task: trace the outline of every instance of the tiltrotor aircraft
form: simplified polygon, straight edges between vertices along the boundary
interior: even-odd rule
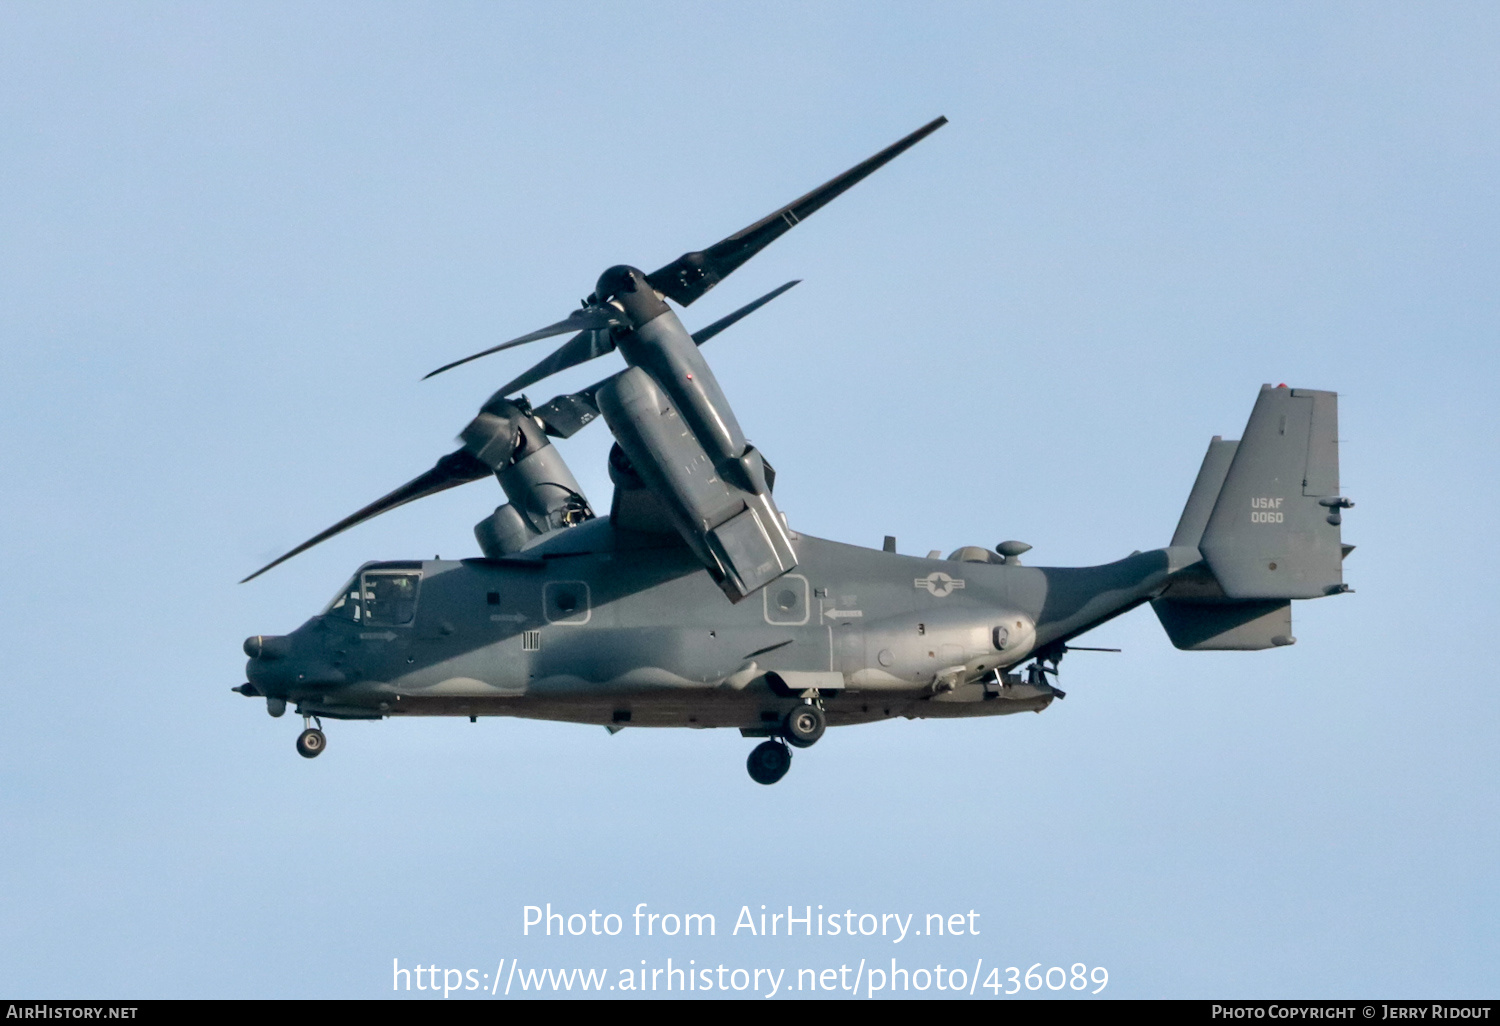
[[[531,341],[573,332],[561,348],[495,392],[433,468],[289,552],[253,576],[368,518],[425,496],[494,475],[508,500],[474,528],[482,557],[456,560],[370,562],[361,567],[322,612],[288,635],[249,637],[246,696],[263,696],[273,717],[293,702],[305,725],[296,749],[310,759],[325,749],[321,719],[502,715],[624,727],[731,727],[762,741],[748,756],[749,776],[770,785],[788,772],[792,751],[818,742],[826,728],[900,717],[965,717],[1041,711],[1064,694],[1054,684],[1059,662],[1078,636],[1148,601],[1177,648],[1254,650],[1293,644],[1289,601],[1343,593],[1341,511],[1353,504],[1339,495],[1335,392],[1264,386],[1240,441],[1212,440],[1169,546],[1090,568],[1046,568],[1021,565],[1027,545],[1014,541],[918,557],[833,542],[797,533],[776,506],[772,464],[749,442],[699,346],[795,284],[790,282],[692,334],[671,304],[689,306],[780,235],[947,122],[938,118],[808,194],[702,251],[692,251],[649,274],[627,265],[608,268],[581,307],[562,320],[435,371]],[[607,517],[597,514],[550,439],[570,437],[601,415],[615,438],[608,469],[615,488]],[[533,407],[519,391],[552,374],[615,350],[628,366],[587,388]]]

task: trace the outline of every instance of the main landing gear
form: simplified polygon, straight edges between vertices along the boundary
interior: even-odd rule
[[[771,785],[783,778],[790,768],[792,753],[789,747],[806,748],[817,742],[826,730],[826,717],[822,706],[815,701],[795,707],[782,721],[779,737],[765,741],[752,750],[747,761],[747,770],[753,781],[764,785]]]
[[[814,704],[806,704],[793,709],[783,720],[783,735],[789,744],[798,748],[808,748],[820,739],[826,729],[826,717],[822,708]]]
[[[768,785],[776,783],[786,774],[790,767],[792,754],[784,742],[779,739],[765,741],[752,750],[747,761],[747,769],[752,779],[759,784]]]
[[[302,757],[310,759],[315,758],[325,750],[327,743],[326,737],[321,728],[321,721],[314,717],[304,716],[304,724],[305,728],[298,737],[296,743],[296,750]],[[307,725],[313,720],[319,725],[315,728]]]

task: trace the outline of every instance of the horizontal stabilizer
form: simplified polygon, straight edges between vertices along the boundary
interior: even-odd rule
[[[1217,650],[1258,650],[1293,644],[1295,640],[1291,632],[1290,602],[1272,600],[1210,603],[1157,599],[1151,604],[1175,648],[1194,651]]]

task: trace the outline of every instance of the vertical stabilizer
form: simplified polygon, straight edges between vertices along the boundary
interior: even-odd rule
[[[1261,392],[1242,437],[1234,453],[1198,546],[1225,596],[1231,599],[1280,599],[1311,598],[1348,590],[1342,580],[1341,510],[1353,504],[1338,495],[1337,393],[1266,385]],[[1188,528],[1193,505],[1191,499],[1179,531]],[[1200,481],[1215,453],[1211,446]]]
[[[1189,497],[1171,541],[1171,546],[1198,547],[1230,467],[1238,442],[1233,440],[1227,441],[1216,435],[1210,443]]]

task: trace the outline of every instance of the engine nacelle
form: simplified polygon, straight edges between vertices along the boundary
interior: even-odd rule
[[[491,402],[459,435],[465,450],[491,468],[510,501],[475,527],[476,538],[487,556],[495,557],[517,551],[532,539],[553,530],[590,520],[595,516],[569,468],[536,420],[514,402],[502,399]]]
[[[615,377],[597,393],[599,407],[632,469],[655,495],[668,519],[731,600],[738,602],[796,566],[796,556],[780,514],[772,502],[763,463],[754,449],[746,446],[736,459],[716,464],[657,381],[638,365]],[[760,491],[745,487],[737,478],[758,485]]]
[[[797,565],[787,530],[770,494],[770,475],[760,454],[747,442],[728,401],[693,338],[639,270],[622,264],[603,273],[593,298],[624,313],[630,330],[616,333],[617,345],[630,367],[601,388],[596,397],[601,412],[633,468],[659,502],[667,518],[731,600],[738,602]]]
[[[537,535],[513,505],[508,503],[496,508],[492,515],[475,525],[474,533],[482,551],[487,558],[496,559],[519,551]]]

